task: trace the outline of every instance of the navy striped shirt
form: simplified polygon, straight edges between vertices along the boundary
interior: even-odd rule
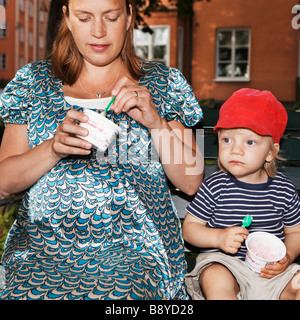
[[[284,241],[284,227],[293,227],[300,223],[300,201],[295,187],[291,181],[280,172],[273,178],[269,177],[268,182],[261,184],[250,184],[239,181],[229,173],[225,173],[221,170],[214,173],[203,181],[194,199],[187,208],[188,213],[205,222],[207,227],[216,228],[225,228],[233,226],[241,226],[243,218],[249,213],[253,218],[252,225],[248,228],[249,232],[262,231],[272,233]],[[236,255],[232,255],[244,261],[246,249],[244,242]],[[221,250],[212,248],[200,248],[204,252],[215,252]]]

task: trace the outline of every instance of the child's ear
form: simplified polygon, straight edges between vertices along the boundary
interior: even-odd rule
[[[279,153],[280,147],[279,143],[275,143],[274,142],[273,147],[269,152],[266,158],[266,162],[271,162],[276,156]]]

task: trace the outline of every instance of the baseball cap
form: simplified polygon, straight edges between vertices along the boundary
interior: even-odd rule
[[[260,135],[272,136],[274,143],[279,143],[280,140],[286,128],[288,116],[284,107],[271,92],[266,90],[262,91],[248,88],[243,88],[233,93],[231,97],[227,99],[220,109],[219,114],[219,119],[214,129],[215,130],[222,128],[245,128],[250,129]]]

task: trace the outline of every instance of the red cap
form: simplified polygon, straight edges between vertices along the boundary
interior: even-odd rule
[[[272,136],[274,143],[278,143],[284,132],[287,124],[287,113],[284,107],[275,97],[271,92],[244,88],[235,92],[222,106],[219,112],[219,119],[216,126],[215,125],[214,130],[221,128],[245,128],[250,129],[260,135]]]

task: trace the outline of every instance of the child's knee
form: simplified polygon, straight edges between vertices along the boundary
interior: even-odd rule
[[[299,300],[300,298],[300,271],[296,273],[292,279],[284,289],[281,294],[280,296],[280,300],[292,300],[296,299]]]
[[[205,268],[202,272],[200,278],[200,282],[201,284],[211,282],[215,282],[220,280],[220,278],[222,279],[226,278],[226,275],[231,275],[230,271],[224,266],[221,264],[217,263],[213,263]]]
[[[222,265],[217,263],[213,263],[207,267],[201,272],[200,279],[200,285],[207,299],[210,298],[221,299],[225,298],[232,299],[236,298],[239,288],[235,278],[232,274],[226,267]]]

